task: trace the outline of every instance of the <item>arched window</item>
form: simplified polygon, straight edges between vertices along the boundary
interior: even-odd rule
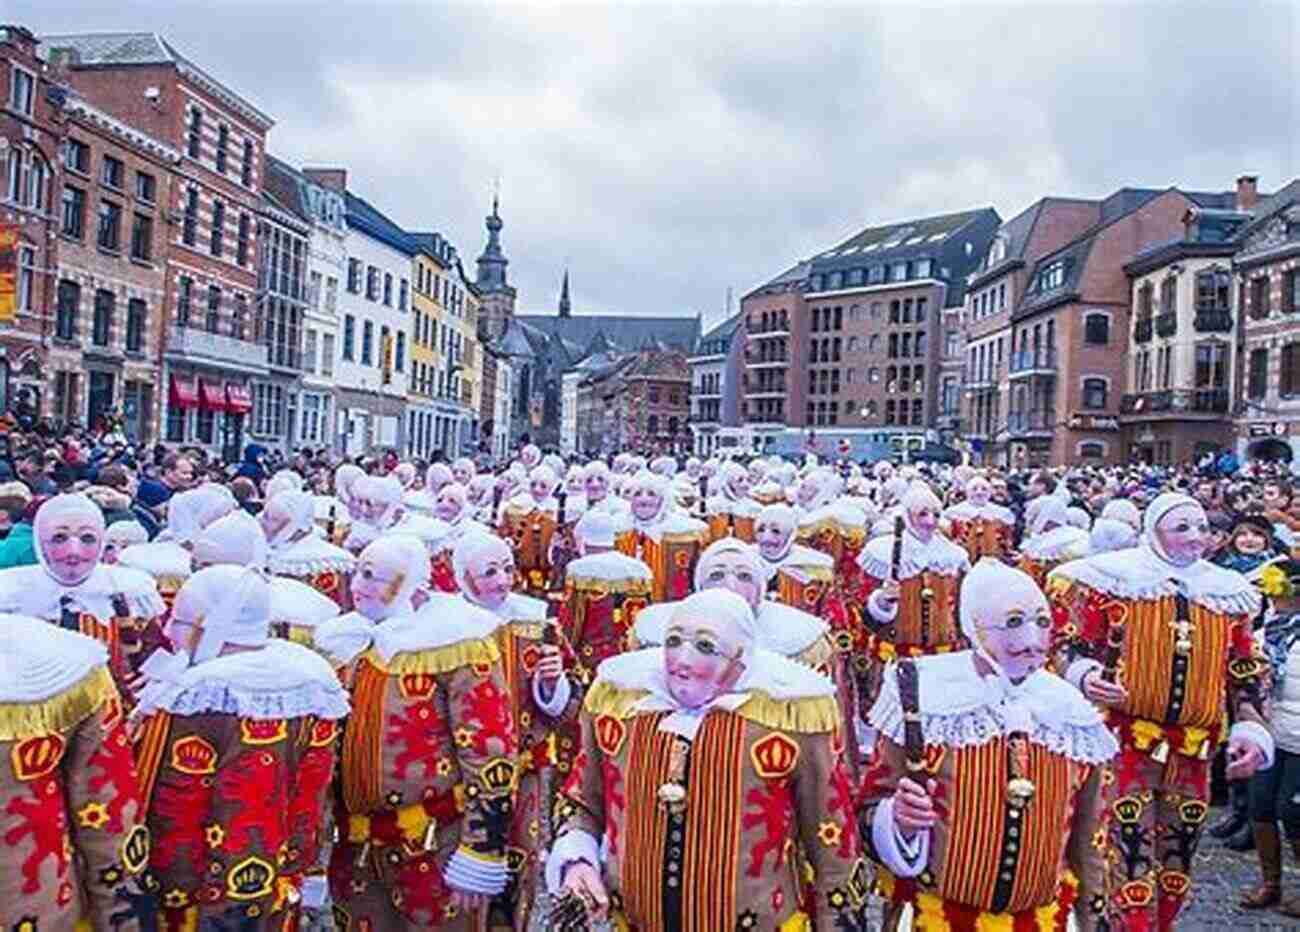
[[[1085,378],[1082,384],[1082,407],[1089,409],[1101,409],[1106,408],[1108,383],[1104,378]]]

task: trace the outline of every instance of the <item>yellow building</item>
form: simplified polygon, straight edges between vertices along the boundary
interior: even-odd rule
[[[417,250],[413,258],[413,291],[411,325],[409,337],[411,369],[407,400],[407,452],[410,456],[427,459],[440,450],[450,459],[476,451],[479,437],[479,407],[482,385],[482,354],[477,344],[476,330],[480,302],[466,278],[455,248],[438,233],[410,233]]]

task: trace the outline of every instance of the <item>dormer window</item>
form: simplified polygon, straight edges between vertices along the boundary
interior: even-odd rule
[[[1066,260],[1056,260],[1043,268],[1038,274],[1037,287],[1038,292],[1045,292],[1057,289],[1064,285],[1066,276]]]

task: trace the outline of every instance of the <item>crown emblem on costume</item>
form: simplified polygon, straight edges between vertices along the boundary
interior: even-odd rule
[[[61,759],[66,746],[65,740],[57,733],[30,738],[19,743],[13,748],[12,755],[13,766],[16,778],[21,781],[29,781],[48,774],[56,767]]]
[[[435,686],[435,677],[431,674],[423,673],[403,674],[399,680],[399,688],[403,698],[427,698],[433,693]]]
[[[608,756],[615,756],[620,749],[626,733],[626,726],[621,720],[607,715],[602,715],[597,718],[594,724],[598,746]]]
[[[257,899],[268,895],[272,892],[275,869],[269,862],[256,857],[249,857],[232,868],[227,877],[227,893],[231,899],[242,900]]]
[[[197,735],[191,735],[176,742],[172,747],[171,765],[174,770],[190,775],[206,775],[214,772],[218,755],[213,745]]]
[[[484,784],[489,790],[500,792],[508,790],[513,787],[516,769],[514,763],[505,757],[499,757],[491,760],[484,766],[481,772],[481,777]]]
[[[754,744],[751,750],[751,755],[756,771],[760,777],[767,779],[783,777],[792,772],[798,760],[800,753],[799,746],[790,738],[780,733],[772,733]]]
[[[244,719],[241,722],[241,731],[243,743],[253,745],[268,745],[277,743],[287,738],[287,722],[283,719],[266,720],[260,721]]]
[[[333,742],[337,734],[337,726],[334,720],[317,720],[313,726],[309,743],[311,747],[322,747],[327,746]]]
[[[1113,810],[1117,819],[1123,824],[1135,824],[1140,816],[1143,806],[1141,801],[1136,796],[1125,796],[1113,802]]]

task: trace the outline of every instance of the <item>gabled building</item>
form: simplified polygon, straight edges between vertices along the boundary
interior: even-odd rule
[[[296,428],[291,446],[334,449],[336,434],[335,364],[338,354],[340,289],[347,272],[345,244],[347,233],[345,200],[342,193],[314,182],[297,169],[278,159],[267,156],[266,191],[285,209],[307,225],[307,243],[305,313],[302,336],[301,383],[297,406]]]
[[[693,449],[696,456],[707,457],[719,450],[722,429],[736,427],[739,419],[739,387],[744,340],[741,313],[736,313],[700,336],[688,361],[691,368],[691,406],[689,422],[693,437]]]
[[[1235,444],[1239,457],[1295,463],[1300,459],[1300,180],[1295,180],[1255,206],[1252,220],[1236,234],[1238,249],[1234,256],[1241,334],[1241,359],[1238,403],[1235,408]],[[1246,195],[1253,193],[1254,179],[1246,178]]]
[[[984,208],[897,222],[865,229],[757,288],[741,300],[746,346],[740,419],[753,429],[757,448],[796,453],[801,447],[834,456],[840,439],[848,439],[857,458],[920,448],[935,425],[939,350],[936,344],[944,310],[962,306],[967,275],[977,267],[1001,221],[994,209]]]
[[[261,411],[254,411],[254,383],[269,387],[266,321],[259,315],[256,228],[261,202],[266,138],[274,120],[228,85],[215,78],[157,34],[124,32],[42,36],[52,69],[92,106],[182,153],[182,181],[173,186],[170,203],[163,205],[166,226],[166,309],[164,333],[165,440],[202,445],[236,459],[249,434],[249,420],[282,418],[284,397],[264,390]]]
[[[946,312],[942,334],[938,427],[950,444],[960,446],[975,463],[1007,463],[1010,454],[1006,415],[1010,408],[1010,394],[1027,384],[1055,379],[1054,351],[1040,350],[1038,355],[1013,356],[1010,350],[1012,313],[1027,289],[1031,271],[1043,255],[1055,251],[1097,223],[1101,215],[1101,201],[1050,197],[1040,200],[1000,226],[978,268],[967,278],[965,303],[957,312]]]

